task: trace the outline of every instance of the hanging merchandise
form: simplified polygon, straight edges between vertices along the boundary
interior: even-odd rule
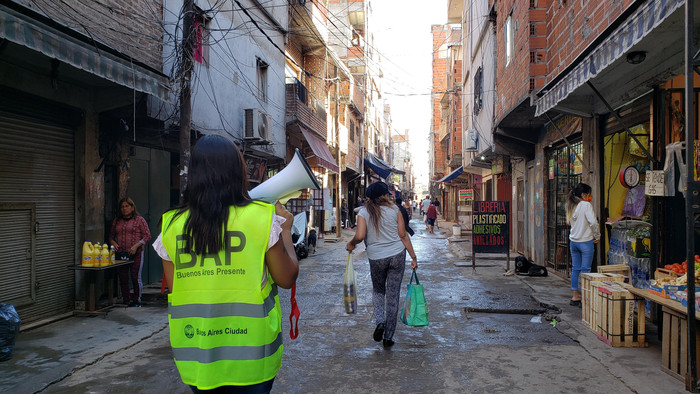
[[[644,123],[636,126],[630,127],[630,130],[636,138],[629,138],[629,153],[632,155],[646,158],[646,152],[649,148],[649,137]]]
[[[638,186],[632,188],[628,190],[624,203],[622,210],[622,216],[640,217],[644,215],[644,211],[646,199],[646,196],[644,192],[644,186]]]
[[[683,152],[686,146],[685,142],[674,142],[666,146],[666,158],[664,168],[666,190],[665,191],[665,196],[675,196],[676,192],[675,171],[675,164],[678,163],[678,166],[681,176],[679,176],[677,190],[683,193],[685,198],[686,180],[683,174],[686,174],[686,164],[685,164]]]

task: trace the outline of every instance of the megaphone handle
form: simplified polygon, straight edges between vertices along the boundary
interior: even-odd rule
[[[290,301],[291,307],[291,311],[289,319],[290,319],[290,338],[293,340],[298,337],[298,322],[300,315],[300,311],[297,304],[295,296],[296,290],[296,284],[293,284],[291,291]],[[294,322],[292,319],[294,316],[296,319]]]

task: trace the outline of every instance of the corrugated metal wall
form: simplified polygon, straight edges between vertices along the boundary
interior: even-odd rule
[[[16,216],[17,223],[4,223],[0,229],[0,302],[18,302],[18,311],[24,323],[72,310],[74,297],[74,273],[66,268],[75,262],[75,172],[74,131],[69,127],[57,125],[31,118],[0,112],[0,208],[20,205],[34,209],[35,214],[34,223],[30,223],[27,232],[27,212],[6,210],[2,213],[1,218]],[[35,289],[34,301],[26,303],[27,289]],[[31,275],[32,267],[27,268],[28,259],[16,257],[29,256],[35,275]],[[25,249],[18,251],[19,246],[26,249],[28,244],[34,251],[28,254]],[[12,234],[7,239],[1,234]],[[34,240],[25,240],[33,234]]]

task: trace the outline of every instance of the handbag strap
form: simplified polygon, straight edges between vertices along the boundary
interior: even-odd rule
[[[418,270],[412,270],[412,274],[410,284],[414,283],[413,282],[414,277],[415,277],[416,285],[420,285],[420,284],[416,271]]]
[[[295,296],[296,290],[296,283],[292,286],[290,300],[291,307],[291,311],[289,319],[290,319],[290,338],[293,340],[297,338],[298,334],[298,322],[300,315],[300,311],[297,304]],[[294,317],[297,319],[294,323],[292,319]]]

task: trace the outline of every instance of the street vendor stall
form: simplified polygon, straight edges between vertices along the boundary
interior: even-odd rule
[[[624,286],[628,291],[636,296],[641,297],[649,301],[656,303],[662,307],[662,348],[661,369],[666,372],[682,381],[686,381],[686,375],[689,371],[688,332],[687,326],[688,322],[687,313],[687,307],[683,306],[681,302],[667,298],[663,295],[656,294],[646,289],[639,289],[626,284]],[[697,329],[699,316],[695,315],[696,352],[699,351],[700,338],[697,337],[699,333]],[[700,372],[696,367],[696,375]]]
[[[84,272],[88,283],[86,311],[73,311],[77,315],[87,315],[91,316],[98,315],[106,315],[111,309],[120,305],[114,303],[114,291],[116,279],[115,268],[130,265],[135,261],[128,259],[116,259],[113,264],[102,266],[69,265],[67,269]],[[107,285],[107,293],[108,303],[106,307],[96,309],[97,298],[96,291],[96,287],[98,279],[98,272],[104,272]]]

